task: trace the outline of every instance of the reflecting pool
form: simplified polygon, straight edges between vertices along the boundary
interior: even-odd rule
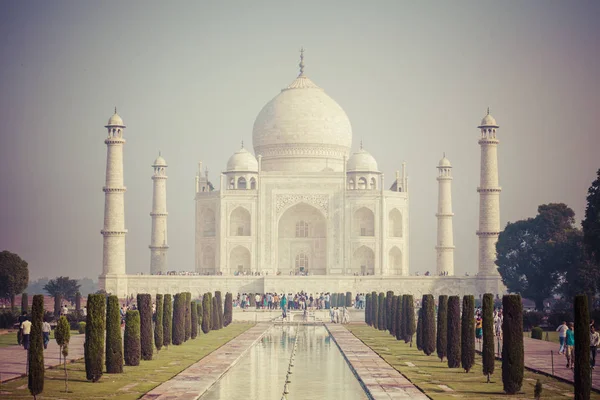
[[[287,399],[307,400],[312,399],[340,399],[355,400],[368,398],[360,384],[350,369],[335,343],[324,326],[298,325],[300,326],[273,326],[257,344],[252,347],[244,357],[200,398],[204,400],[215,399],[281,400],[283,394],[286,378],[295,341],[297,340],[296,351],[289,379]]]

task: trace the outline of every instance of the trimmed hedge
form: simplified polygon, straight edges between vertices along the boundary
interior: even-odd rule
[[[371,294],[369,293],[367,293],[365,297],[365,323],[370,326],[371,324],[370,314],[371,308],[370,309],[371,303]]]
[[[371,326],[376,329],[378,329],[379,313],[379,297],[378,295],[374,290],[371,294],[372,307],[371,308],[371,316],[372,322]]]
[[[150,294],[137,294],[137,307],[140,313],[140,331],[141,353],[142,360],[152,360],[154,344],[153,343],[152,314],[152,300]]]
[[[217,301],[217,317],[218,315],[217,324],[217,329],[219,329],[223,328],[224,324],[223,317],[224,319],[223,311],[223,307],[222,296],[220,291],[216,291],[215,293],[215,297]]]
[[[164,343],[164,339],[163,316],[164,312],[163,309],[164,305],[163,294],[156,294],[155,302],[156,306],[155,318],[154,325],[154,345],[159,352]]]
[[[197,323],[199,327],[198,330],[198,334],[200,334],[201,330],[202,323],[203,317],[203,313],[202,300],[201,300],[196,303],[197,317]]]
[[[173,311],[172,332],[172,345],[180,345],[184,342],[185,338],[185,299],[186,297],[184,293],[178,293],[174,295]]]
[[[124,339],[124,357],[125,365],[130,366],[137,366],[140,364],[141,354],[140,327],[140,316],[138,310],[128,310],[126,313]]]
[[[107,298],[106,331],[105,362],[107,373],[123,373],[123,352],[121,332],[121,319],[119,301],[117,296],[112,295]]]
[[[447,322],[447,363],[449,368],[456,368],[460,367],[461,359],[461,331],[460,308],[460,300],[459,296],[450,296],[448,299]]]
[[[101,377],[103,373],[104,343],[105,326],[106,304],[105,294],[89,294],[87,302],[87,315],[85,331],[84,353],[86,373],[86,379],[96,383]]]
[[[191,316],[191,332],[190,336],[191,340],[196,338],[198,333],[197,314],[196,302],[191,302],[190,304]]]
[[[186,341],[190,339],[191,335],[191,324],[192,326],[191,319],[191,293],[189,292],[185,292],[183,293],[184,297],[185,317],[184,332],[184,341]]]
[[[396,334],[396,328],[397,320],[398,308],[397,310],[398,304],[398,297],[399,296],[395,295],[392,298],[392,304],[391,321],[389,333],[393,336],[397,335]]]
[[[521,391],[524,374],[524,357],[522,303],[521,295],[505,295],[502,302],[503,308],[503,318],[502,329],[503,333],[502,350],[502,374],[503,388],[506,394],[513,395]],[[589,336],[589,327],[585,327],[585,334]]]
[[[432,294],[428,294],[422,297],[424,301],[423,303],[422,314],[423,322],[422,345],[424,353],[429,356],[436,351],[436,336],[435,313],[435,302]]]
[[[423,308],[419,308],[417,312],[418,313],[417,322],[416,341],[417,349],[420,351],[424,350],[423,349],[423,312]]]
[[[172,317],[173,313],[172,302],[172,298],[171,294],[165,294],[163,300],[164,304],[163,305],[163,316],[162,320],[163,324],[163,345],[167,347],[171,344],[172,324]]]
[[[494,331],[494,319],[493,315],[494,307],[494,301],[493,294],[487,293],[483,295],[482,304],[482,329],[483,333],[482,354],[482,373],[488,377],[488,383],[490,380],[490,375],[493,374],[495,366]]]
[[[225,297],[224,314],[224,319],[223,323],[225,327],[232,323],[232,318],[232,293],[227,292]]]
[[[21,296],[21,312],[28,312],[28,293],[24,292]]]
[[[30,392],[34,397],[43,392],[44,384],[44,374],[45,370],[44,363],[42,326],[44,314],[44,295],[35,295],[33,299],[31,317],[31,329],[29,339],[29,349],[27,354],[28,360],[28,388]]]
[[[350,292],[346,292],[345,306],[348,307],[352,307],[352,293]]]
[[[403,340],[405,336],[404,332],[403,321],[404,296],[400,295],[399,294],[397,301],[396,325],[395,332],[395,336],[397,340]]]
[[[81,321],[81,322],[78,323],[78,333],[80,334],[84,334],[85,332],[86,326],[86,322]]]
[[[543,329],[540,327],[533,327],[531,330],[531,338],[533,339],[542,340],[543,338]]]
[[[575,360],[574,373],[574,384],[575,400],[589,400],[591,392],[591,376],[590,353],[590,320],[588,306],[588,299],[586,295],[576,295],[574,301],[574,313],[575,317],[574,326],[574,337],[575,341],[574,356]]]
[[[216,296],[211,299],[211,330],[219,330],[218,323],[219,318],[218,313],[218,308]]]
[[[414,304],[414,300],[413,295],[405,295],[404,298],[405,298],[406,306],[404,316],[404,325],[405,341],[406,343],[411,342],[412,344],[412,338],[416,332],[415,317]]]
[[[386,305],[385,294],[382,292],[379,293],[378,302],[378,321],[377,328],[380,330],[385,330],[386,328]]]
[[[385,329],[389,332],[391,331],[392,315],[392,300],[394,295],[394,291],[387,291],[386,295],[385,304],[386,309],[385,312]]]
[[[211,329],[211,320],[212,302],[210,293],[206,293],[203,295],[202,310],[203,310],[202,325],[201,325],[203,333],[207,334]]]
[[[448,295],[440,295],[438,299],[437,329],[437,334],[436,347],[437,355],[442,362],[447,354],[447,327]]]
[[[57,344],[60,348],[60,353],[62,353],[62,346],[68,345],[70,338],[70,324],[65,316],[61,316],[58,321],[57,325],[54,332],[54,336]]]
[[[473,295],[465,295],[463,298],[462,319],[461,324],[461,364],[463,369],[468,373],[475,363],[475,325],[474,314],[475,304]]]

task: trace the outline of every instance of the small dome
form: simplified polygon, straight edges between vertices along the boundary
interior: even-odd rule
[[[258,172],[258,162],[254,156],[244,148],[242,148],[232,155],[229,159],[227,163],[227,171],[230,172],[234,171],[247,172]]]
[[[488,107],[487,114],[481,121],[480,127],[479,125],[478,128],[485,127],[494,127],[498,128],[498,126],[494,117],[490,115],[489,110],[489,108]]]
[[[108,126],[124,126],[123,120],[122,119],[117,112],[115,107],[115,112],[110,118],[108,121]]]
[[[377,163],[373,156],[364,149],[360,149],[359,151],[355,153],[348,159],[347,164],[347,171],[350,172],[356,171],[367,172],[378,172],[378,168]]]
[[[159,154],[159,155],[155,161],[154,162],[153,166],[157,167],[160,166],[167,166],[166,160]]]
[[[449,160],[444,156],[439,162],[438,166],[441,167],[451,167],[451,164]]]

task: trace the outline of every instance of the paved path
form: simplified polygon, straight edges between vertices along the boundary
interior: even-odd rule
[[[328,330],[349,363],[353,371],[369,393],[372,398],[376,400],[383,399],[427,399],[429,398],[418,389],[407,379],[378,355],[346,329],[343,325],[335,324],[325,324]]]
[[[25,376],[27,367],[27,353],[22,346],[15,345],[0,348],[0,380],[1,382]],[[72,335],[70,340],[68,361],[72,361],[80,359],[84,356],[83,344],[85,335],[79,334],[77,335]],[[51,339],[48,345],[48,349],[44,350],[44,360],[46,368],[59,365],[59,347],[54,339]]]
[[[266,332],[271,326],[271,324],[259,323],[208,355],[186,369],[171,379],[165,382],[143,396],[142,399],[153,399],[157,400],[178,399],[197,399],[224,375]]]

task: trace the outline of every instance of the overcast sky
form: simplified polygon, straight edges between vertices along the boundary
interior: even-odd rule
[[[173,270],[194,270],[194,176],[200,159],[209,169],[213,182],[241,141],[251,144],[253,120],[265,104],[296,77],[300,46],[305,46],[305,73],[344,108],[353,126],[355,151],[361,139],[377,160],[389,186],[402,161],[407,161],[410,196],[410,272],[435,270],[437,163],[445,151],[453,166],[455,261],[457,275],[476,271],[479,167],[478,125],[488,106],[498,123],[502,224],[535,215],[538,204],[562,201],[574,209],[579,220],[584,214],[586,192],[600,167],[598,115],[600,108],[600,1],[441,1],[437,2],[379,1],[251,1],[137,2],[44,1],[4,2],[0,16],[0,247],[17,253],[29,262],[31,278],[62,275],[98,278],[102,262],[103,191],[106,160],[105,125],[116,105],[126,124],[125,164],[127,249],[127,272],[148,272],[152,193],[151,164],[160,150],[168,162],[169,264]]]

